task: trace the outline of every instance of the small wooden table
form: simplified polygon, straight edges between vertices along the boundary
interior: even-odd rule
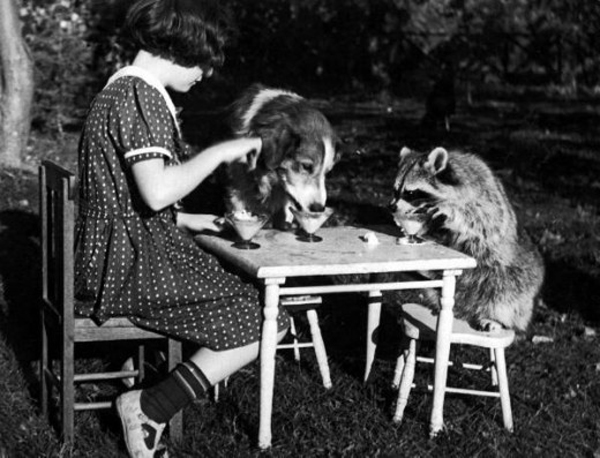
[[[200,234],[196,236],[197,243],[205,250],[230,263],[255,279],[264,287],[264,314],[260,352],[260,416],[258,444],[260,448],[268,448],[271,444],[271,422],[277,337],[277,319],[280,296],[284,296],[354,292],[366,292],[370,296],[367,329],[367,356],[365,380],[368,376],[375,352],[374,332],[379,323],[382,291],[427,288],[441,288],[441,309],[437,326],[437,334],[434,392],[431,422],[431,431],[440,431],[443,425],[442,410],[450,344],[442,345],[444,340],[449,341],[452,324],[456,276],[461,274],[462,270],[475,267],[475,259],[431,242],[418,245],[397,245],[398,229],[394,227],[368,228],[345,226],[320,229],[318,233],[324,240],[315,244],[297,240],[295,233],[266,229],[261,231],[253,240],[262,246],[255,250],[242,250],[232,247],[233,239],[217,234]],[[411,271],[432,271],[441,273],[441,278],[399,282],[372,282],[373,276],[365,275],[365,283],[333,284],[326,281],[326,276],[352,274],[367,274]],[[284,286],[286,278],[309,277],[316,283],[310,286]],[[374,232],[378,240],[377,245],[364,242],[363,237],[367,232]],[[324,278],[320,285],[318,278]]]

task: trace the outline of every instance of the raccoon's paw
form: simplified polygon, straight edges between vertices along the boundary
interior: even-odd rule
[[[478,324],[478,328],[482,331],[486,332],[490,332],[492,333],[501,331],[504,327],[498,322],[493,320],[487,319],[481,319]]]
[[[425,215],[429,218],[430,221],[433,221],[438,220],[442,218],[446,218],[446,215],[444,213],[438,206],[434,205],[427,205],[422,209],[421,213]]]

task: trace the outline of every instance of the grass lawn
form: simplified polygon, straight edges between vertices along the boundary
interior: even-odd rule
[[[512,435],[504,430],[498,400],[448,395],[445,404],[445,432],[432,441],[427,437],[431,396],[420,389],[412,392],[402,425],[391,423],[396,394],[390,387],[400,331],[392,318],[383,319],[378,356],[369,382],[362,383],[366,314],[365,297],[352,294],[327,297],[321,312],[322,328],[330,359],[333,389],[323,389],[313,355],[308,350],[299,365],[286,353],[278,353],[273,422],[273,447],[261,453],[255,443],[258,426],[258,368],[255,363],[232,377],[217,403],[207,397],[184,410],[185,440],[169,446],[172,457],[369,457],[600,457],[600,295],[597,288],[600,276],[600,99],[571,99],[529,92],[495,94],[476,94],[472,104],[460,103],[450,132],[422,130],[419,126],[423,103],[409,98],[383,102],[346,99],[316,101],[329,117],[344,141],[344,156],[328,178],[330,203],[337,211],[330,224],[367,223],[387,218],[383,208],[390,197],[398,153],[403,144],[421,150],[440,145],[475,152],[484,157],[501,177],[523,223],[543,254],[548,275],[529,331],[506,351],[515,429]],[[39,414],[37,404],[37,295],[39,291],[36,166],[41,158],[52,158],[74,169],[76,162],[76,131],[58,140],[34,131],[28,160],[29,170],[0,170],[0,388],[0,457],[126,457],[118,421],[113,411],[77,414],[75,447],[62,447],[49,425]],[[108,366],[122,362],[108,355],[127,355],[130,348],[117,346],[109,351],[91,347],[79,355],[78,364]],[[487,382],[486,376],[450,369],[449,380],[455,384],[474,387]],[[123,388],[116,384],[108,387],[83,386],[77,395],[116,394]],[[460,349],[451,355],[461,361],[481,360],[486,354],[477,349]],[[431,383],[431,370],[418,368],[416,382]]]

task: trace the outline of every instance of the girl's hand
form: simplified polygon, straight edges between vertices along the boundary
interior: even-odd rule
[[[257,156],[260,152],[262,148],[262,139],[259,137],[246,137],[232,140],[231,140],[223,144],[223,162],[229,163],[243,159],[245,162],[249,156]]]
[[[181,212],[178,212],[177,217],[177,227],[193,232],[211,231],[216,232],[221,232],[225,226],[224,218],[210,214],[193,214]]]

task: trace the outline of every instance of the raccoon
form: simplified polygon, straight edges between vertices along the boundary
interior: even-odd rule
[[[482,330],[493,331],[503,328],[525,331],[531,319],[535,300],[543,282],[544,268],[541,256],[527,235],[519,228],[514,210],[501,183],[484,161],[476,155],[436,148],[429,153],[420,153],[405,147],[400,152],[399,170],[394,185],[394,195],[388,207],[398,225],[412,214],[420,215],[423,222],[418,234],[473,257],[477,262],[476,268],[463,271],[457,278],[454,313],[456,317],[466,320],[474,327]],[[420,297],[425,306],[439,307],[439,290],[430,290]],[[408,302],[406,293],[399,293],[401,302]]]

